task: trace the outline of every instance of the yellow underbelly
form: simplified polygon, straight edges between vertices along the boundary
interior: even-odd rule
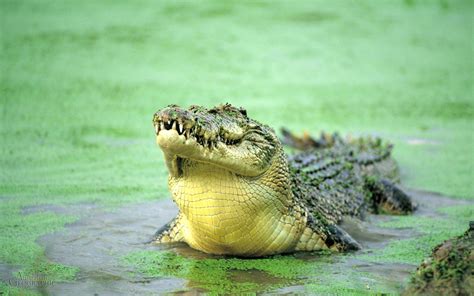
[[[300,233],[303,231],[301,223],[296,223],[295,218],[286,215],[279,210],[278,201],[272,200],[272,190],[262,185],[256,186],[228,171],[204,165],[200,165],[187,170],[188,174],[170,184],[170,188],[174,199],[184,217],[182,222],[185,227],[184,240],[192,247],[208,253],[258,256],[291,251],[299,240]]]

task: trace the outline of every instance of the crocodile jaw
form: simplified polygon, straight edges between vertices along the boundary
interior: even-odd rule
[[[188,137],[184,134],[180,134],[174,129],[164,130],[159,131],[156,138],[158,144],[163,151],[170,174],[175,177],[182,174],[181,159],[188,159],[194,161],[207,163],[224,169],[239,175],[250,177],[255,177],[261,175],[268,169],[271,164],[271,159],[275,154],[271,146],[263,153],[255,153],[256,143],[244,140],[240,143],[236,145],[228,145],[220,141],[213,143],[213,145],[201,145],[193,135]]]
[[[192,137],[187,138],[184,134],[180,135],[176,130],[161,130],[156,137],[156,142],[163,152],[169,172],[172,177],[179,177],[182,173],[181,163],[183,158],[195,158],[199,159],[207,156],[209,157],[212,152],[202,146]]]

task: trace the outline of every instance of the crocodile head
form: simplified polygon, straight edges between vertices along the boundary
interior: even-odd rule
[[[247,117],[246,110],[234,107],[229,104],[225,104],[209,109],[195,105],[185,109],[175,105],[171,105],[159,111],[154,114],[153,122],[155,129],[157,143],[163,152],[171,177],[179,177],[185,172],[188,166],[192,166],[194,162],[206,163],[229,171],[239,175],[251,177],[260,175],[268,169],[275,153],[280,144],[273,130],[269,127]]]

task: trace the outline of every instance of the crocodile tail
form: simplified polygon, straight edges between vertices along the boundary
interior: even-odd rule
[[[331,134],[322,131],[318,139],[306,131],[300,136],[293,133],[285,128],[281,128],[281,142],[285,145],[295,149],[304,151],[317,149],[337,147],[353,147],[357,152],[360,162],[373,162],[389,156],[393,147],[391,143],[381,140],[381,138],[368,136],[354,138],[350,134],[343,138],[336,132]]]
[[[308,132],[304,132],[302,136],[296,135],[287,129],[283,127],[281,130],[282,137],[281,142],[285,145],[292,148],[303,151],[315,149],[328,148],[344,143],[344,140],[340,137],[338,133],[328,134],[330,133],[321,132],[320,137],[316,138],[312,136]]]

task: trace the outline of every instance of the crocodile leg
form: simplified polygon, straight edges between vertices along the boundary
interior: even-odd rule
[[[368,191],[370,200],[368,204],[372,205],[372,211],[377,214],[379,213],[383,213],[399,215],[409,214],[415,210],[416,206],[408,195],[397,185],[386,179],[382,179],[366,178],[365,187]]]
[[[152,241],[152,242],[157,243],[164,243],[181,242],[184,240],[183,231],[184,227],[182,215],[178,213],[178,216],[162,227],[156,232]]]
[[[337,225],[333,224],[325,225],[323,226],[320,221],[314,221],[311,216],[306,227],[298,243],[295,248],[295,251],[302,251],[329,250],[340,252],[345,251],[352,251],[361,249],[360,244],[350,236],[347,232]]]

